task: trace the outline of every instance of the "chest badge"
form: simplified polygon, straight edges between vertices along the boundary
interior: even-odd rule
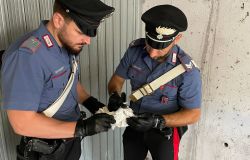
[[[172,63],[176,63],[177,55],[177,53],[173,53],[172,56]]]
[[[46,46],[49,48],[53,46],[54,45],[50,38],[51,37],[47,34],[48,35],[45,35],[42,37],[45,42]]]

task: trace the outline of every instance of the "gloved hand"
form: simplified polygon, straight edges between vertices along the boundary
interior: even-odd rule
[[[101,114],[96,114],[87,119],[83,120],[84,119],[79,119],[77,122],[75,130],[75,137],[81,137],[90,136],[101,132],[108,131],[109,128],[111,128],[111,124],[113,124],[116,122],[113,116],[105,113],[99,113]]]
[[[165,126],[165,122],[164,118],[160,115],[156,115],[149,113],[142,113],[144,114],[140,114],[136,117],[133,117],[127,118],[127,124],[132,128],[138,131],[142,131],[143,132],[147,131],[152,128],[156,128],[162,130]]]
[[[97,109],[104,107],[105,105],[99,101],[94,97],[90,96],[89,98],[85,100],[82,104],[83,105],[93,114],[97,111],[99,110]]]
[[[124,107],[127,106],[123,103],[126,102],[126,95],[123,91],[121,94],[121,97],[117,92],[113,92],[109,98],[108,107],[109,111],[112,111],[110,112],[118,110],[120,107]]]

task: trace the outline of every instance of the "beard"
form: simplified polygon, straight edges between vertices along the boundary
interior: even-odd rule
[[[64,37],[68,37],[64,35],[62,30],[58,33],[58,37],[63,46],[66,50],[68,50],[69,53],[75,55],[79,55],[83,48],[84,43],[83,45],[83,43],[79,44],[76,45],[82,46],[78,48],[74,48],[72,43],[70,43],[68,39]]]
[[[159,62],[161,62],[165,61],[169,54],[167,53],[166,55],[154,58],[154,60],[155,60]]]

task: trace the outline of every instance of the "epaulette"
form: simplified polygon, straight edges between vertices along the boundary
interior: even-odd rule
[[[194,67],[199,69],[198,65],[193,61],[195,60],[192,60],[192,59],[189,55],[180,53],[181,54],[177,54],[179,55],[177,56],[179,60],[184,67],[187,72],[191,71]]]
[[[36,38],[33,36],[29,37],[28,39],[24,41],[20,47],[22,48],[26,48],[30,50],[31,50],[32,54],[33,52],[34,54],[41,45],[41,42]]]
[[[145,38],[139,38],[141,39],[137,39],[131,42],[129,45],[130,48],[133,47],[144,45],[145,45]]]

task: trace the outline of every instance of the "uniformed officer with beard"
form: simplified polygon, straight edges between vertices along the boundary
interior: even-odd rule
[[[141,99],[133,99],[130,104],[136,116],[127,119],[128,126],[123,135],[124,160],[144,160],[149,150],[154,160],[178,160],[178,148],[181,137],[184,133],[187,125],[197,122],[200,116],[201,96],[201,79],[199,70],[192,59],[177,44],[182,39],[182,32],[186,30],[188,25],[186,15],[178,8],[171,5],[160,5],[151,8],[144,13],[141,18],[145,24],[145,38],[138,39],[132,42],[125,53],[109,83],[108,89],[110,94],[108,108],[113,111],[117,110],[119,106],[122,106],[124,99],[124,94],[121,93],[122,87],[126,79],[130,80],[132,92],[137,91],[143,96]],[[185,72],[164,84],[154,80],[181,64],[185,68]],[[148,84],[153,81],[158,83],[162,86],[152,92],[147,92],[150,88]]]
[[[39,28],[25,35],[20,38],[10,46],[3,56],[2,75],[2,83],[3,103],[2,107],[6,110],[11,125],[16,133],[22,136],[21,142],[17,149],[18,159],[46,159],[75,160],[79,159],[81,152],[80,138],[93,135],[97,133],[107,131],[115,121],[113,116],[105,114],[96,114],[87,119],[80,118],[80,112],[78,103],[82,104],[93,113],[105,105],[88,94],[78,80],[78,71],[73,75],[74,81],[70,90],[65,100],[56,113],[51,117],[46,116],[43,112],[57,100],[61,95],[68,82],[72,69],[72,65],[76,56],[80,53],[84,45],[89,45],[92,37],[96,36],[97,29],[102,20],[107,17],[114,11],[113,7],[108,6],[99,0],[55,0],[52,18],[48,21],[42,21]]]

